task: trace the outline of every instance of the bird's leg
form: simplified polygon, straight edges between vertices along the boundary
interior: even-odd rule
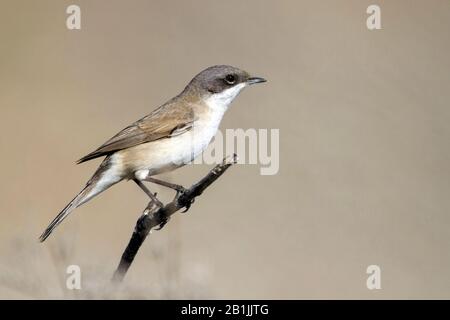
[[[148,195],[155,204],[161,208],[164,206],[163,203],[156,198],[156,192],[154,195],[140,180],[136,179],[133,179],[134,182]],[[161,230],[167,223],[169,219],[167,217],[163,217],[161,222],[156,230]]]
[[[147,176],[144,180],[143,178],[144,181],[150,182],[164,186],[172,189],[177,191],[177,194],[182,194],[187,192],[187,189],[180,185],[168,182],[162,180]],[[194,199],[192,199],[192,200],[186,207],[184,211],[181,212],[184,213],[188,211],[191,205],[194,201]]]
[[[148,195],[155,204],[161,208],[164,206],[162,202],[161,201],[157,199],[156,194],[153,194],[141,181],[137,179],[133,179],[134,182]]]
[[[148,176],[144,179],[145,181],[161,185],[169,188],[175,190],[180,193],[184,193],[188,190],[187,189],[180,185],[168,182]]]

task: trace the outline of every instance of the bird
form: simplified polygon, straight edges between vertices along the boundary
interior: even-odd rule
[[[77,165],[96,158],[104,157],[103,161],[84,187],[61,211],[51,222],[39,238],[40,242],[45,241],[56,227],[74,210],[117,183],[132,180],[161,208],[162,204],[143,182],[155,183],[180,192],[185,192],[185,188],[179,185],[161,180],[154,177],[159,174],[172,171],[190,162],[203,152],[216,134],[223,116],[231,103],[245,87],[255,84],[266,82],[264,78],[252,76],[247,72],[236,67],[225,65],[217,65],[206,68],[196,75],[188,84],[181,93],[154,110],[149,114],[129,125],[92,152],[78,160]]]

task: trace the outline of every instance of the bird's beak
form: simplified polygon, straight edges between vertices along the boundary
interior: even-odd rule
[[[267,82],[267,80],[263,78],[259,77],[251,77],[246,81],[248,85],[250,85],[260,83]]]

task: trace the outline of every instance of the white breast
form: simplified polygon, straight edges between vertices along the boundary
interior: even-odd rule
[[[144,170],[148,174],[153,175],[172,170],[190,162],[201,153],[205,150],[215,135],[225,112],[230,104],[246,84],[239,84],[218,94],[214,94],[207,98],[205,102],[209,108],[198,115],[193,127],[190,131],[173,137],[139,145],[133,148],[127,149],[126,155],[117,155],[123,159],[124,170],[130,173]]]
[[[196,157],[205,150],[217,131],[224,112],[220,110],[211,110],[199,116],[194,123],[193,128],[185,133],[169,138],[154,141],[149,143],[145,143],[116,153],[116,158],[122,165],[124,174],[129,175],[138,172],[145,172],[145,174],[153,175],[172,170],[191,162]]]

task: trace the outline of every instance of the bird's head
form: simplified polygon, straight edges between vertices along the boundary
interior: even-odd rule
[[[194,77],[186,88],[186,90],[193,90],[201,94],[203,98],[213,103],[219,107],[227,107],[236,97],[242,89],[250,85],[259,83],[266,82],[265,78],[251,76],[248,72],[228,65],[217,65],[208,68],[202,71]]]

